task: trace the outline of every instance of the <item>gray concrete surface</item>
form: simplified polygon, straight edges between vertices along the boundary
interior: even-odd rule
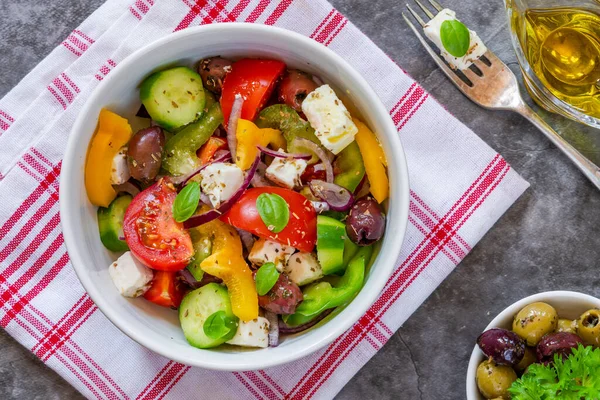
[[[355,0],[332,0],[332,2],[455,115],[499,151],[532,186],[424,304],[339,394],[338,399],[464,399],[467,362],[475,339],[491,318],[510,303],[536,292],[558,289],[575,290],[600,296],[598,268],[600,264],[600,195],[539,132],[518,115],[483,110],[462,97],[436,68],[408,31],[401,17],[403,3],[392,0],[367,1]],[[102,0],[1,0],[0,7],[3,22],[0,26],[0,97],[4,94],[91,12],[100,4]],[[0,399],[53,399],[78,398],[78,394],[64,381],[0,329]],[[509,41],[502,0],[445,0],[445,5],[456,10],[496,53],[516,70],[516,60]],[[596,158],[600,160],[600,133],[544,113],[551,122]]]

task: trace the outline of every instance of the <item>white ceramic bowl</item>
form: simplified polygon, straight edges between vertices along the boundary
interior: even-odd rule
[[[557,311],[559,318],[576,319],[587,310],[595,308],[600,308],[600,299],[581,293],[569,291],[551,291],[533,295],[520,300],[508,307],[495,318],[491,322],[485,329],[497,328],[512,329],[512,324],[514,316],[524,307],[529,304],[536,302],[544,302],[554,307]],[[470,358],[467,374],[466,388],[467,394],[467,400],[485,400],[483,396],[479,392],[476,381],[476,371],[478,366],[485,358],[476,344]]]
[[[342,59],[330,50],[314,41],[293,32],[261,25],[226,23],[188,29],[165,37],[134,53],[115,67],[89,98],[77,119],[71,133],[63,163],[60,188],[61,197],[60,206],[64,237],[73,266],[82,284],[102,312],[123,332],[142,345],[164,356],[185,364],[220,370],[246,370],[264,368],[292,361],[316,351],[332,341],[355,323],[375,300],[392,272],[402,244],[408,218],[409,190],[405,156],[395,127],[386,109],[364,79]],[[84,185],[84,166],[87,148],[96,126],[100,109],[106,107],[126,117],[133,117],[139,106],[138,84],[150,73],[167,65],[191,65],[201,58],[215,55],[230,57],[259,57],[280,59],[288,65],[314,74],[344,93],[346,98],[358,109],[363,119],[377,134],[389,161],[390,193],[386,232],[379,254],[368,272],[364,287],[349,307],[333,314],[326,320],[307,332],[285,338],[278,347],[256,350],[230,346],[209,350],[196,349],[188,344],[181,330],[176,312],[156,306],[142,299],[128,299],[119,295],[108,274],[108,266],[117,256],[104,248],[99,237],[96,218],[96,208],[88,202]]]

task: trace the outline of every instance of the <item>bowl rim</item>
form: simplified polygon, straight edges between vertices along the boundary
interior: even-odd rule
[[[390,198],[394,199],[390,204],[385,236],[389,236],[390,221],[394,221],[394,242],[388,237],[384,242],[372,266],[377,265],[378,274],[372,274],[352,303],[352,307],[346,307],[334,317],[338,323],[333,324],[331,320],[322,326],[328,326],[317,339],[307,344],[304,348],[286,352],[266,349],[236,353],[236,357],[219,358],[219,352],[209,349],[195,349],[187,354],[170,352],[167,339],[161,342],[137,334],[126,319],[110,306],[100,291],[95,288],[92,277],[86,273],[86,264],[84,256],[77,245],[79,239],[69,227],[74,225],[75,211],[80,205],[72,201],[72,196],[66,195],[60,201],[60,213],[65,243],[75,272],[86,292],[111,323],[136,342],[158,354],[184,364],[217,370],[230,371],[251,370],[275,366],[293,361],[315,352],[333,341],[358,321],[378,297],[392,273],[401,249],[400,245],[394,244],[404,240],[408,219],[409,197],[409,179],[405,154],[394,124],[388,112],[375,92],[363,77],[339,55],[321,44],[298,33],[281,28],[259,24],[239,23],[226,23],[193,27],[167,35],[135,51],[118,64],[93,91],[78,114],[70,133],[63,159],[59,192],[70,194],[73,186],[78,187],[69,176],[74,174],[74,165],[77,155],[75,151],[78,133],[82,131],[85,118],[107,88],[134,63],[148,53],[190,36],[210,34],[215,31],[222,35],[225,30],[275,35],[288,42],[301,44],[314,50],[314,58],[336,64],[348,74],[354,86],[367,93],[372,102],[369,114],[378,119],[385,129],[378,134],[386,136],[390,143],[384,150],[396,165],[396,170],[389,172],[395,181],[391,187]],[[255,357],[258,352],[268,357]]]
[[[511,320],[517,312],[527,305],[536,302],[559,303],[565,299],[573,299],[582,302],[595,303],[600,309],[600,299],[588,294],[572,291],[559,290],[555,291],[547,291],[531,295],[515,302],[506,308],[495,317],[486,327],[483,331],[498,327],[508,316]],[[476,370],[479,364],[484,358],[477,344],[475,344],[472,352],[469,361],[466,379],[466,388],[467,400],[483,400],[476,383],[475,376]]]

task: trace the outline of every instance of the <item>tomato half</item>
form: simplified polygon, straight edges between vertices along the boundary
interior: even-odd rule
[[[174,271],[182,269],[188,264],[194,253],[191,238],[181,223],[176,222],[173,217],[172,208],[177,193],[175,188],[168,178],[164,178],[137,195],[128,207],[124,217],[123,229],[126,241],[131,251],[141,262],[149,267],[157,270]]]
[[[176,272],[164,271],[156,271],[149,290],[144,294],[144,298],[149,301],[158,305],[166,307],[175,308],[179,307],[185,292],[180,281],[176,278]]]
[[[269,99],[270,96],[278,79],[283,73],[286,67],[285,63],[275,60],[249,59],[242,59],[232,64],[230,73],[226,76],[222,87],[221,106],[224,118],[224,126],[227,127],[227,123],[231,113],[233,103],[236,95],[239,94],[243,96],[244,101],[240,118],[253,121],[256,115]]]
[[[207,142],[197,151],[197,155],[200,159],[202,165],[206,164],[211,161],[215,153],[220,150],[228,150],[228,145],[226,140],[222,138],[214,136],[211,136]]]
[[[311,252],[314,248],[317,236],[316,225],[316,212],[310,201],[297,192],[285,188],[269,187],[249,188],[229,211],[222,216],[221,220],[240,229],[248,231],[258,236],[294,247],[305,252]],[[290,215],[289,221],[285,228],[278,233],[274,233],[269,230],[261,218],[256,207],[256,200],[261,193],[273,193],[282,197],[288,203]]]

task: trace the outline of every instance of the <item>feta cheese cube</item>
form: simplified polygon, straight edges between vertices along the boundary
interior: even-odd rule
[[[226,342],[226,343],[234,345],[250,347],[259,347],[264,348],[268,347],[268,336],[270,324],[266,318],[260,316],[256,319],[245,322],[240,320],[238,326],[236,333],[233,338]]]
[[[269,262],[274,263],[278,271],[282,272],[289,258],[296,250],[294,247],[288,246],[266,239],[260,238],[254,244],[248,256],[248,260],[252,263],[259,266]]]
[[[315,255],[311,253],[302,252],[298,252],[290,258],[284,271],[290,279],[299,286],[305,285],[321,278],[323,275],[322,269]]]
[[[302,185],[300,177],[308,165],[306,160],[299,159],[274,157],[274,159],[265,172],[265,176],[274,183],[289,189],[293,189]],[[281,148],[279,151],[283,151]]]
[[[127,158],[127,147],[122,147],[112,160],[111,173],[111,183],[114,185],[119,185],[124,183],[129,180],[130,176],[130,172],[128,167]]]
[[[322,145],[333,153],[337,154],[354,141],[354,137],[358,130],[352,119],[350,114],[345,106],[329,85],[322,85],[307,95],[302,104],[302,110],[313,128]]]
[[[214,163],[209,165],[200,172],[201,179],[201,186],[202,190],[208,197],[212,205],[216,208],[223,202],[231,198],[238,190],[241,186],[244,180],[244,172],[234,164],[228,163]]]
[[[441,54],[451,67],[456,69],[463,70],[469,67],[476,60],[488,50],[482,41],[478,36],[476,32],[469,30],[470,36],[470,42],[469,49],[465,55],[461,57],[455,57],[448,53],[442,44],[441,35],[441,27],[444,21],[453,20],[457,20],[455,12],[449,9],[443,9],[431,20],[423,27],[425,35],[440,49]]]
[[[115,285],[121,294],[126,297],[137,297],[142,295],[149,289],[153,276],[152,270],[144,265],[129,251],[127,251],[109,266],[109,274]]]

